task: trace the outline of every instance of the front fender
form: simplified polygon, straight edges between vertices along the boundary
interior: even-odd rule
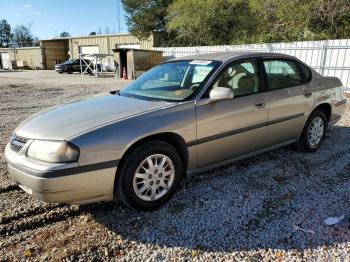
[[[126,119],[100,127],[68,140],[80,148],[80,152],[79,165],[84,165],[121,159],[127,150],[136,142],[149,136],[161,133],[174,133],[182,137],[186,143],[195,140],[196,136],[196,120],[194,102],[180,103],[168,108],[161,109]]]

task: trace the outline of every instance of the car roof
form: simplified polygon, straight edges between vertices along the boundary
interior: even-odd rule
[[[238,51],[232,51],[228,52],[219,52],[213,53],[199,54],[183,57],[173,59],[167,61],[188,60],[212,60],[225,62],[235,58],[239,58],[239,59],[243,58],[258,57],[269,57],[284,58],[298,60],[297,58],[284,54],[277,53],[263,52],[250,52],[244,51],[246,52]]]

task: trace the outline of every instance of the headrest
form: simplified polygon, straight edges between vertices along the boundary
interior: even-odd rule
[[[238,88],[255,88],[255,79],[254,75],[249,76],[249,75],[247,76],[243,76],[238,82]]]

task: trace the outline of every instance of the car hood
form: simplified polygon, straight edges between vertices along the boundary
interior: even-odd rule
[[[117,121],[158,109],[173,105],[175,103],[152,101],[148,101],[115,95],[110,95],[106,96],[102,96],[80,101],[49,109],[49,110],[35,114],[20,124],[15,131],[16,135],[21,137],[33,139],[66,140],[71,137],[88,130],[108,123]]]

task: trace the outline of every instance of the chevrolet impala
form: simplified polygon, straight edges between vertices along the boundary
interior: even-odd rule
[[[324,77],[296,58],[284,54],[227,52],[198,55],[171,60],[155,67],[121,90],[107,95],[67,104],[38,113],[21,123],[14,132],[5,150],[5,156],[10,176],[25,191],[46,202],[86,203],[116,199],[137,210],[153,210],[169,200],[185,177],[214,167],[280,147],[293,144],[300,150],[313,153],[321,146],[328,126],[337,122],[345,112],[347,101],[341,81],[334,77]]]

